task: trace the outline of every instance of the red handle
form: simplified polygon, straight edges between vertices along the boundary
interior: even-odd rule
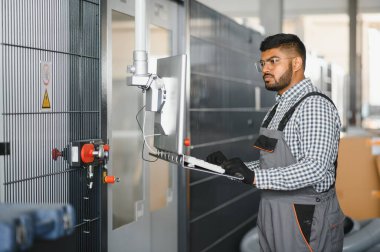
[[[104,182],[108,184],[114,184],[116,180],[115,176],[108,176],[108,175],[104,177]]]
[[[82,146],[81,153],[81,158],[83,163],[92,163],[94,160],[93,151],[95,150],[95,146],[92,144],[85,144]]]
[[[52,156],[53,160],[57,160],[59,156],[62,156],[62,153],[56,148],[55,147],[52,151]]]

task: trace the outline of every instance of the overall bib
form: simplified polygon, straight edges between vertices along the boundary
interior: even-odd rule
[[[296,190],[288,191],[262,190],[257,223],[259,236],[259,240],[261,251],[282,252],[303,252],[318,251],[329,252],[342,251],[343,243],[343,222],[345,217],[340,208],[335,191],[335,184],[333,184],[328,191],[320,193],[316,192],[312,186]],[[298,105],[306,98],[313,95],[320,95],[332,102],[327,96],[317,92],[312,92],[307,94],[303,97],[285,114],[276,130],[271,130],[267,128],[276,112],[277,104],[272,110],[263,124],[260,130],[260,135],[255,144],[256,148],[260,149],[260,163],[261,169],[267,169],[288,166],[297,162],[292,154],[289,147],[285,141],[283,131],[287,123]]]

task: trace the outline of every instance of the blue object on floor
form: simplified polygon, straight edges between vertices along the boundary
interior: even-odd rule
[[[34,239],[49,240],[54,240],[69,235],[74,231],[75,221],[75,213],[73,207],[69,205],[55,204],[50,205],[14,204],[0,204],[0,252],[4,252],[29,249],[32,245]]]
[[[74,209],[69,205],[53,205],[51,206],[43,206],[35,210],[34,214],[35,222],[35,227],[36,237],[41,239],[52,240],[69,235],[73,232],[75,223],[75,216]]]
[[[0,204],[0,252],[9,252],[19,250],[23,251],[32,247],[34,238],[34,223],[32,215],[30,213],[14,211],[15,210],[2,207],[3,205]]]

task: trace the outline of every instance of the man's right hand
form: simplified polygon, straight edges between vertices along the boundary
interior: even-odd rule
[[[225,155],[220,151],[217,151],[210,154],[206,157],[206,161],[213,164],[217,165],[221,165],[223,162],[227,161],[227,159]]]
[[[229,175],[236,176],[239,174],[245,179],[241,182],[248,184],[248,185],[252,185],[255,180],[255,175],[254,171],[250,170],[244,163],[240,158],[232,158],[221,165],[224,170],[225,168],[225,173]]]

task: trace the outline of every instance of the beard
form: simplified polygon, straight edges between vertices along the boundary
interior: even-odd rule
[[[273,75],[269,74],[265,74],[263,75],[263,79],[265,83],[265,88],[270,91],[279,91],[287,87],[291,83],[292,75],[292,64],[290,63],[288,67],[288,70],[280,77],[278,81],[276,79]],[[269,82],[265,81],[265,77],[267,76],[271,76],[274,79],[275,83],[271,84]]]

